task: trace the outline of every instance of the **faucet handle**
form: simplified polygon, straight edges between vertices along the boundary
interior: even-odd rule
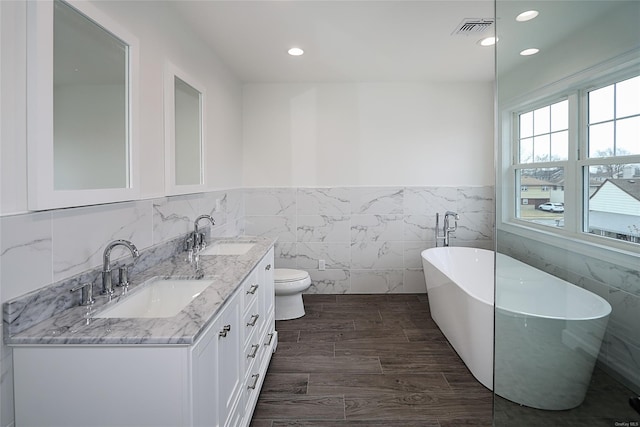
[[[93,283],[89,282],[81,285],[79,285],[70,289],[70,292],[74,292],[82,289],[82,297],[80,305],[82,306],[86,306],[94,304],[95,300],[93,298]]]
[[[117,286],[123,287],[127,287],[129,286],[128,275],[128,268],[127,266],[123,266],[119,268],[119,281]]]
[[[190,251],[194,249],[195,245],[193,235],[191,235],[186,238],[185,239],[185,251]]]

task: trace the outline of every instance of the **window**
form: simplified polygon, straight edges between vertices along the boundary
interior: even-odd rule
[[[568,99],[557,102],[518,114],[518,132],[516,152],[518,161],[515,165],[515,176],[519,183],[520,192],[517,203],[516,218],[532,223],[543,225],[559,227],[564,226],[564,209],[557,206],[564,206],[564,191],[558,191],[557,188],[563,186],[565,165],[568,158],[568,149],[569,133],[568,124],[569,120]],[[555,203],[554,209],[547,209],[549,203]]]
[[[514,132],[510,173],[516,191],[512,203],[514,220],[531,227],[589,240],[598,239],[602,244],[603,238],[640,244],[640,76],[636,70],[634,74],[600,78],[596,81],[584,81],[548,102],[521,109],[512,115],[514,122]]]
[[[640,165],[632,158],[640,154],[640,75],[587,92],[587,131],[588,159],[582,167],[588,183],[585,200],[585,214],[584,232],[636,243],[640,243]]]

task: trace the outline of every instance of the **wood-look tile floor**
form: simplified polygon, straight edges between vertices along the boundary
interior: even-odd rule
[[[476,381],[430,317],[426,294],[385,295],[304,295],[306,315],[299,319],[275,322],[279,337],[278,348],[272,359],[253,417],[251,427],[335,427],[340,426],[415,427],[492,426],[492,393]]]
[[[340,426],[377,427],[437,427],[468,426],[525,427],[591,427],[632,426],[640,421],[640,416],[626,402],[634,394],[597,367],[584,403],[576,409],[565,411],[545,411],[524,407],[496,396],[492,421],[493,400],[491,392],[476,381],[431,319],[426,294],[385,295],[304,295],[306,315],[299,319],[276,322],[279,338],[278,348],[272,359],[253,418],[251,427],[336,427]]]

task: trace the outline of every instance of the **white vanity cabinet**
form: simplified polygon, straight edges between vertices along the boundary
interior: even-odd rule
[[[249,278],[248,287],[244,294],[245,304],[245,328],[244,359],[245,363],[243,393],[244,405],[241,409],[244,414],[244,419],[240,425],[249,425],[268,366],[271,356],[277,344],[277,333],[275,329],[275,317],[274,304],[275,296],[273,272],[274,266],[273,248],[258,265]]]
[[[272,300],[274,292],[273,277],[273,249],[271,249],[229,298],[193,345],[22,345],[14,347],[15,411],[16,426],[154,426],[229,426],[236,427],[249,425],[271,356],[277,341]],[[252,285],[258,286],[250,293]]]
[[[241,321],[241,293],[237,290],[232,298],[225,303],[225,307],[191,350],[193,395],[193,426],[228,425],[240,394],[242,383],[243,367],[241,361],[242,336]]]

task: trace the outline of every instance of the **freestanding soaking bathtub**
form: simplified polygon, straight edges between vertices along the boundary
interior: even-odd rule
[[[433,319],[474,376],[485,386],[505,398],[520,404],[541,409],[554,410],[569,409],[580,405],[584,399],[606,327],[611,308],[604,299],[586,290],[502,254],[497,254],[496,265],[497,303],[495,307],[495,377],[494,369],[494,251],[460,247],[440,247],[423,250],[422,258],[431,314]]]

